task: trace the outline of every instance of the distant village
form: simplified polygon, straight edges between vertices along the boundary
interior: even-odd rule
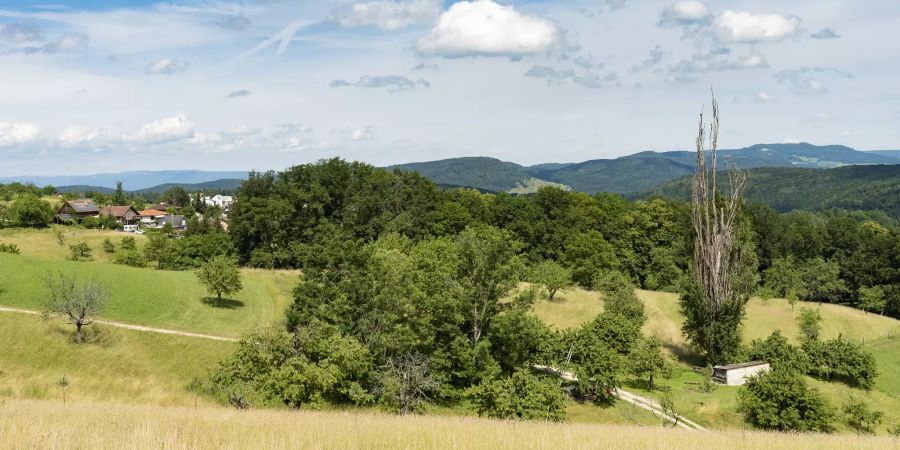
[[[132,205],[112,205],[100,206],[93,199],[87,198],[64,200],[55,215],[54,221],[59,224],[82,224],[86,222],[106,221],[105,223],[127,232],[142,234],[144,229],[160,229],[169,228],[174,231],[187,231],[191,217],[186,216],[177,206],[162,202],[151,205],[142,210],[138,210]],[[206,220],[216,220],[223,228],[227,228],[226,217],[234,202],[234,197],[227,195],[204,196],[200,194],[197,199],[201,201],[203,206],[220,209],[221,213],[218,218],[213,219],[207,216]],[[199,220],[204,219],[204,215],[199,211],[193,210],[193,215]]]

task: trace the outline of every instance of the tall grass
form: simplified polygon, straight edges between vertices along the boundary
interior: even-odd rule
[[[375,413],[291,411],[238,411],[224,408],[140,406],[102,403],[14,400],[0,404],[0,448],[107,449],[157,448],[176,449],[295,449],[299,448],[458,449],[606,448],[615,449],[646,448],[673,449],[697,448],[796,449],[875,449],[896,448],[898,441],[892,438],[845,435],[787,434],[733,431],[721,432],[694,432],[654,426],[629,426],[517,422],[467,418],[420,416],[402,417]]]

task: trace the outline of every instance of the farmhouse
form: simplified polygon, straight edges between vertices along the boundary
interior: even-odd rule
[[[113,216],[119,224],[126,225],[132,225],[137,223],[140,219],[139,213],[131,206],[108,206],[103,208],[99,211],[100,216]]]
[[[146,225],[150,225],[158,223],[160,219],[162,219],[169,214],[165,211],[153,209],[147,209],[139,212],[140,220],[141,224]]]
[[[63,203],[56,215],[56,220],[58,223],[63,222],[68,222],[82,219],[86,217],[95,217],[100,213],[100,209],[96,205],[91,199],[79,199],[77,200],[70,200]]]
[[[764,361],[752,361],[743,363],[720,366],[713,367],[713,380],[719,383],[731,386],[739,385],[743,385],[750,376],[756,375],[770,370],[770,364]]]

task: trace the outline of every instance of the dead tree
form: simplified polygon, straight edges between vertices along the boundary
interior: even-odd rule
[[[401,415],[405,415],[417,411],[421,404],[428,399],[428,394],[438,389],[440,385],[431,372],[429,358],[417,352],[412,352],[389,358],[380,375],[377,393],[384,399],[396,405]]]
[[[59,272],[58,276],[50,275],[46,281],[49,296],[44,306],[48,312],[66,318],[68,322],[76,326],[76,342],[81,344],[83,337],[83,327],[92,323],[94,319],[104,308],[110,296],[109,290],[93,278],[80,283],[76,275],[68,276]]]
[[[696,146],[696,172],[693,177],[691,211],[694,238],[693,267],[694,284],[682,297],[682,309],[688,318],[683,329],[693,343],[704,350],[708,359],[716,363],[723,362],[740,341],[739,328],[747,298],[746,287],[737,281],[741,272],[742,257],[736,234],[736,227],[741,204],[741,196],[746,183],[746,174],[733,166],[727,172],[727,192],[722,196],[717,163],[717,151],[720,120],[718,104],[713,96],[712,107],[712,119],[709,125],[708,148],[704,117],[701,112]]]

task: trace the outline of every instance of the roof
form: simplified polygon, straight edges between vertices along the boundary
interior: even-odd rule
[[[148,207],[147,209],[151,209],[155,210],[164,211],[170,206],[164,203],[158,203]]]
[[[139,214],[141,216],[163,216],[168,214],[167,212],[154,209],[145,209],[147,210],[140,211]]]
[[[81,213],[93,212],[95,213],[99,211],[99,210],[95,203],[90,199],[80,199],[76,200],[70,200],[64,203],[64,205],[67,204],[73,208],[76,212]]]
[[[769,363],[765,361],[751,361],[749,362],[740,363],[721,366],[715,366],[714,369],[730,370],[743,368],[762,365],[766,365]]]
[[[111,215],[115,217],[123,217],[130,211],[137,213],[132,206],[108,206],[101,209],[100,212],[101,215]]]
[[[161,223],[168,224],[174,227],[180,227],[186,224],[186,220],[185,216],[181,215],[168,215],[165,217],[160,219]]]

